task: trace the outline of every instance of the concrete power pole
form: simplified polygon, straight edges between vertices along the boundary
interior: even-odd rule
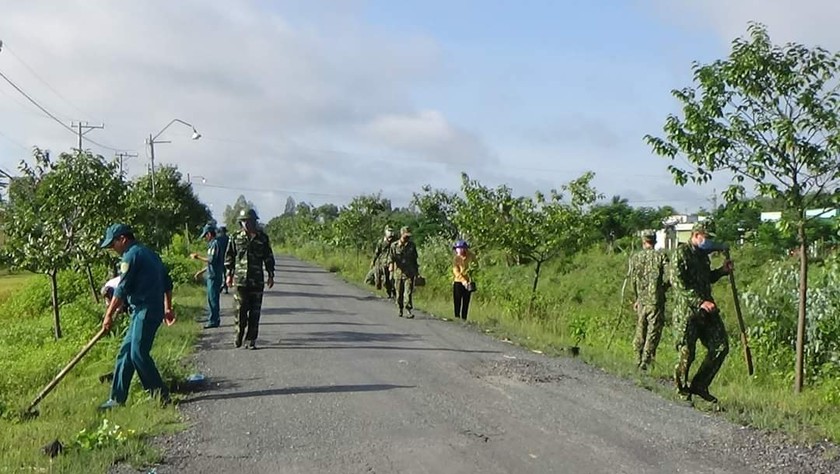
[[[124,158],[136,158],[139,156],[137,153],[117,152],[114,156],[118,159],[119,165],[119,172],[121,177],[123,176],[124,164]]]
[[[88,122],[80,122],[76,123],[71,121],[71,128],[77,129],[78,139],[78,148],[80,154],[83,150],[83,136],[89,132],[94,129],[104,129],[104,124],[98,125],[89,125]]]

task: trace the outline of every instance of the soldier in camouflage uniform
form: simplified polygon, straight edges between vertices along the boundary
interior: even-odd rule
[[[634,307],[638,317],[634,342],[634,346],[637,356],[637,365],[642,370],[646,370],[655,357],[656,351],[661,337],[664,321],[665,292],[667,288],[666,264],[667,260],[665,254],[654,249],[657,235],[652,231],[645,231],[643,237],[643,250],[633,256],[630,263],[630,279],[634,295]]]
[[[392,244],[390,250],[393,271],[392,275],[396,283],[396,303],[399,310],[398,317],[404,317],[404,308],[408,313],[405,317],[409,319],[414,317],[412,312],[413,306],[413,295],[415,279],[419,274],[418,252],[415,245],[411,240],[411,229],[408,227],[402,227],[400,233],[400,239]]]
[[[371,264],[371,268],[375,270],[375,284],[377,289],[381,289],[384,285],[388,299],[395,297],[394,283],[391,274],[391,260],[390,247],[396,241],[396,237],[393,231],[390,227],[386,227],[383,239],[377,243],[374,257]]]
[[[679,361],[675,369],[675,381],[678,391],[689,400],[692,395],[697,395],[705,400],[716,403],[717,399],[709,393],[708,389],[729,351],[728,336],[720,313],[713,299],[711,285],[732,271],[733,267],[729,260],[721,267],[712,271],[708,254],[715,249],[703,222],[693,227],[689,243],[678,245],[670,261],[670,278],[675,304],[674,320],[676,335],[676,347],[679,354]],[[696,343],[698,338],[707,350],[707,354],[692,380],[690,385],[687,385],[690,367],[695,357]]]
[[[268,236],[257,225],[257,216],[254,210],[247,209],[240,212],[239,221],[242,229],[231,237],[225,256],[225,263],[228,287],[236,287],[235,295],[237,310],[235,316],[236,330],[235,347],[241,347],[244,339],[247,343],[246,348],[255,350],[263,296],[263,287],[273,288],[274,283],[275,261]],[[267,281],[264,280],[264,271],[268,277]]]

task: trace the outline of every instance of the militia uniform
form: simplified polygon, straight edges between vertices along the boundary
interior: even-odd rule
[[[415,245],[411,240],[411,229],[408,227],[402,227],[400,234],[400,239],[393,243],[390,248],[390,253],[392,261],[393,275],[396,285],[396,302],[399,312],[398,317],[404,317],[404,309],[408,312],[406,317],[410,319],[414,317],[412,312],[413,306],[413,295],[415,279],[419,274],[418,252]]]
[[[264,287],[266,285],[265,274],[268,274],[268,287],[273,286],[275,270],[275,261],[269,238],[265,232],[256,225],[257,217],[255,211],[249,209],[240,211],[239,221],[244,228],[231,237],[225,256],[225,267],[229,278],[234,278],[236,307],[235,320],[236,329],[235,346],[242,347],[243,339],[248,342],[246,348],[255,349],[258,333]]]
[[[173,284],[168,272],[157,253],[131,239],[123,253],[120,265],[120,280],[113,293],[113,297],[128,305],[131,313],[131,319],[128,329],[120,347],[115,367],[110,399],[99,407],[103,409],[125,404],[127,399],[131,380],[136,372],[145,390],[160,396],[163,401],[168,400],[169,393],[150,353],[156,333],[164,319],[165,313],[165,295],[171,295]],[[108,228],[101,244],[102,249],[111,247],[115,239],[124,236],[134,236],[131,228],[122,224],[116,224]]]
[[[670,280],[675,304],[674,321],[676,336],[676,346],[679,356],[679,361],[675,368],[675,381],[678,391],[689,398],[693,393],[708,401],[717,402],[716,398],[709,393],[708,389],[729,351],[728,336],[720,313],[716,306],[711,313],[700,307],[705,302],[713,302],[711,285],[727,274],[728,270],[724,267],[715,270],[711,270],[707,247],[710,241],[706,239],[699,246],[693,242],[695,234],[709,235],[703,224],[699,223],[692,228],[692,242],[678,245],[670,261]],[[695,358],[696,344],[698,338],[707,350],[707,354],[692,380],[690,386],[687,384],[690,367]]]
[[[224,267],[224,260],[226,248],[223,244],[227,244],[220,237],[214,236],[207,244],[207,266],[205,274],[209,315],[209,319],[205,328],[214,328],[220,326],[220,296],[225,274]],[[200,238],[206,238],[208,234],[215,234],[216,229],[209,224],[204,226]]]
[[[656,238],[654,232],[645,232],[643,240],[651,246],[637,253],[631,258],[629,275],[634,295],[635,308],[637,313],[637,325],[633,343],[637,358],[637,364],[640,369],[646,370],[649,364],[654,360],[664,325],[665,294],[667,287],[667,280],[666,267],[667,259],[664,253],[658,251],[653,248]]]
[[[380,290],[384,285],[388,299],[395,296],[394,282],[391,276],[391,266],[392,262],[390,249],[396,238],[390,227],[385,227],[385,236],[377,243],[374,256],[371,265],[375,272],[375,287]]]

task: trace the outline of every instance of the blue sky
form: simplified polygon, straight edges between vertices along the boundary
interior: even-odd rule
[[[710,194],[728,184],[721,179],[705,187],[676,188],[666,170],[669,161],[652,155],[642,136],[660,133],[667,114],[677,110],[669,90],[689,85],[692,60],[709,61],[727,55],[731,39],[744,34],[749,19],[767,23],[776,42],[792,40],[840,49],[840,7],[827,0],[684,0],[524,1],[246,0],[223,2],[149,0],[141,4],[127,0],[70,0],[60,3],[38,0],[22,3],[9,1],[0,20],[0,38],[8,46],[0,55],[0,69],[64,121],[83,119],[107,124],[89,137],[117,148],[135,151],[141,156],[128,164],[131,175],[145,172],[147,151],[142,139],[176,117],[193,122],[205,138],[191,143],[188,130],[173,128],[166,136],[173,142],[155,149],[159,160],[206,179],[194,187],[218,214],[242,192],[268,216],[281,212],[287,196],[314,202],[345,202],[355,194],[380,191],[401,206],[424,184],[457,190],[460,170],[489,184],[508,184],[521,194],[558,187],[588,169],[596,172],[596,187],[608,197],[619,194],[637,205],[673,205],[683,212],[709,205]],[[32,144],[60,151],[73,146],[74,137],[38,112],[5,83],[0,83],[0,168],[13,169]],[[72,26],[81,23],[97,24],[96,34]],[[88,144],[92,151],[111,157],[113,151]]]

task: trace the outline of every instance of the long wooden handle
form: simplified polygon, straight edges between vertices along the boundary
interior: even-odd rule
[[[29,406],[26,411],[31,412],[58,384],[70,371],[90,350],[106,333],[105,329],[101,329],[81,350],[56,376],[38,395]]]
[[[734,276],[734,272],[729,272],[729,278],[730,284],[733,294],[733,298],[740,331],[741,340],[749,376],[754,375],[754,368],[750,348],[748,342],[745,323],[743,317],[736,285]],[[730,260],[730,255],[728,249],[725,253],[726,260]]]

